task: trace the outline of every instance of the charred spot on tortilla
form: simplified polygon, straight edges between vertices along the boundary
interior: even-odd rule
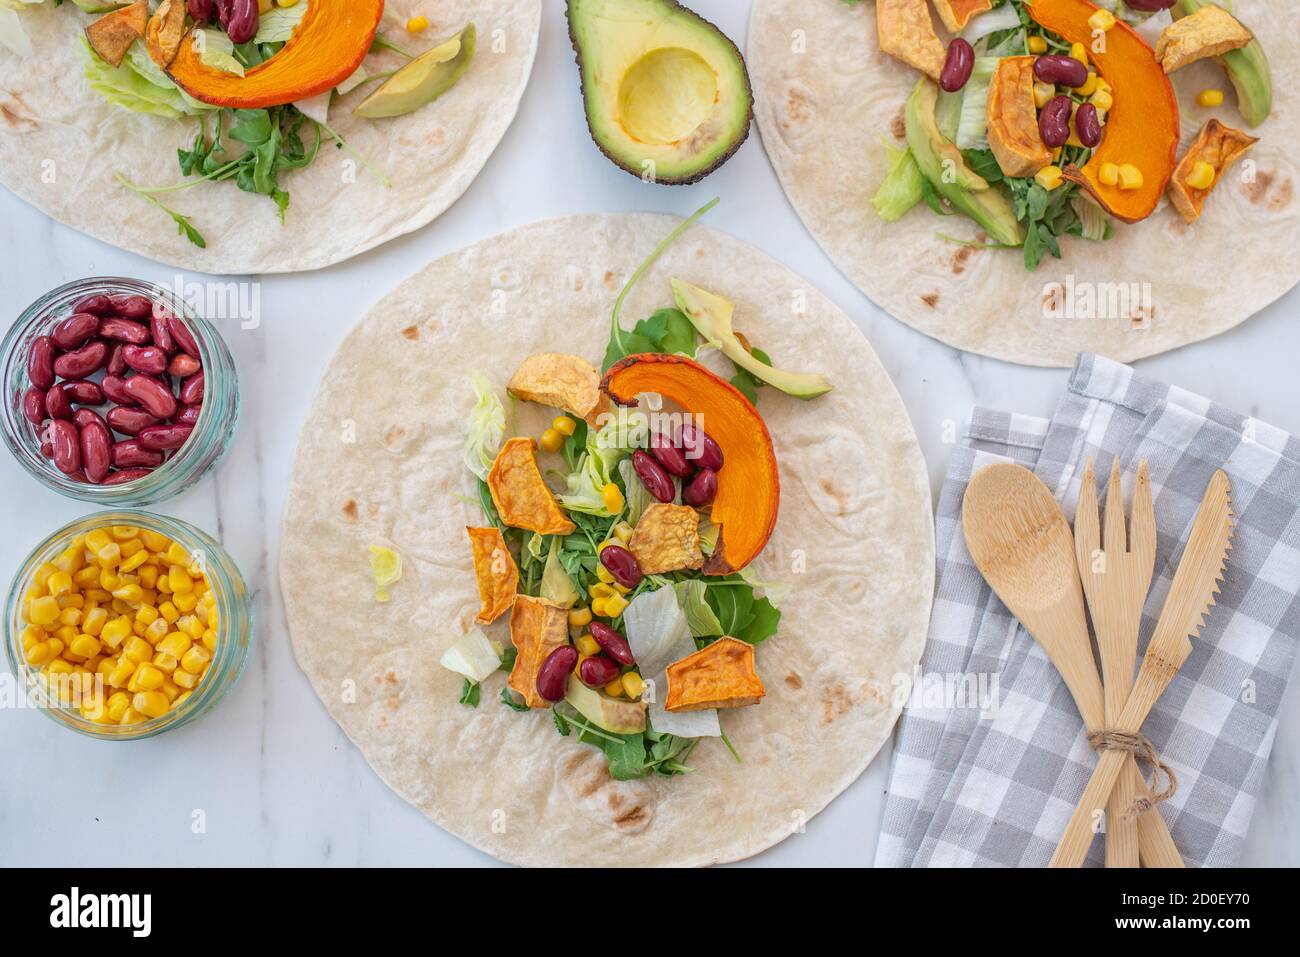
[[[412,325],[403,329],[401,332],[404,338],[412,341],[416,341],[420,339],[420,331],[418,325]]]
[[[359,519],[358,508],[358,503],[353,499],[348,499],[342,505],[341,510],[347,521],[356,523]]]
[[[924,294],[920,297],[923,302],[932,309],[936,308],[940,299],[938,291]]]

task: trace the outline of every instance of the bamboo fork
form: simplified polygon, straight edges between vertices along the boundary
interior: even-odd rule
[[[1041,480],[1020,465],[998,464],[985,467],[970,480],[963,502],[962,525],[968,548],[978,568],[998,596],[1045,651],[1069,689],[1089,733],[1105,727],[1103,692],[1087,628],[1073,536],[1058,503]],[[1160,847],[1173,848],[1173,841],[1159,815],[1143,815],[1153,819],[1153,829],[1164,832],[1151,837],[1153,858]],[[1147,794],[1135,764],[1129,761],[1140,794]]]
[[[1197,635],[1215,600],[1230,547],[1232,524],[1229,480],[1221,469],[1213,474],[1133,689],[1113,730],[1136,734],[1155,703],[1192,651],[1189,636]],[[1094,813],[1106,804],[1129,752],[1110,749],[1104,750],[1068,825],[1050,865],[1054,867],[1080,867],[1091,843],[1092,835],[1089,823]]]
[[[1157,536],[1147,462],[1140,461],[1136,478],[1130,522],[1126,531],[1119,456],[1113,460],[1105,510],[1104,540],[1099,516],[1094,462],[1089,459],[1081,483],[1074,529],[1078,567],[1101,654],[1106,727],[1115,726],[1132,687],[1142,609],[1153,577]],[[1135,762],[1126,762],[1106,807],[1106,867],[1180,867],[1184,864],[1165,826],[1144,815],[1133,821],[1126,812],[1138,795],[1148,794]]]

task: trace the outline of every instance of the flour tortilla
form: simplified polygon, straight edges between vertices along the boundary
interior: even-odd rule
[[[180,268],[212,273],[251,274],[313,270],[339,262],[428,224],[459,198],[482,168],[512,121],[532,68],[539,31],[541,0],[447,0],[437,3],[429,30],[416,39],[399,26],[414,9],[429,13],[429,5],[412,0],[388,0],[382,31],[404,48],[424,49],[474,20],[478,36],[477,54],[460,82],[440,99],[406,117],[369,121],[350,114],[375,84],[334,99],[328,120],[351,147],[392,181],[391,189],[328,141],[311,167],[281,175],[281,185],[292,194],[286,223],[280,224],[274,203],[266,196],[241,192],[232,182],[204,185],[162,195],[163,202],[190,218],[207,240],[206,250],[189,243],[164,213],[128,191],[114,179],[117,172],[144,186],[182,182],[175,149],[192,145],[199,124],[196,119],[169,120],[128,111],[108,102],[84,80],[77,36],[92,19],[67,2],[56,8],[51,0],[20,14],[36,53],[23,59],[0,47],[0,183],[50,216],[106,242]],[[364,65],[371,75],[396,68],[403,60],[392,52],[368,56]]]
[[[1046,257],[1036,273],[1025,271],[1019,250],[971,250],[939,236],[975,239],[978,227],[962,215],[939,219],[922,203],[894,224],[879,219],[869,201],[886,173],[884,142],[901,144],[901,109],[920,74],[879,52],[873,3],[849,5],[837,0],[754,0],[747,56],[755,93],[755,113],[766,150],[795,209],[834,262],[873,301],[907,324],[956,348],[1014,362],[1044,366],[1071,366],[1081,350],[1130,362],[1227,331],[1281,296],[1300,280],[1300,205],[1294,197],[1297,174],[1295,147],[1300,140],[1300,62],[1293,7],[1261,0],[1237,0],[1236,11],[1262,41],[1273,71],[1274,115],[1252,133],[1262,140],[1212,193],[1200,222],[1188,227],[1166,199],[1151,219],[1131,227],[1117,223],[1114,238],[1101,244],[1065,237],[1060,261]],[[1182,107],[1183,149],[1211,116],[1245,129],[1224,71],[1210,60],[1177,71],[1172,78]],[[1104,318],[1061,318],[1043,314],[1051,284],[1067,284],[1072,276],[1075,291],[1095,290],[1115,304]],[[1227,104],[1212,111],[1195,105],[1196,92],[1211,87],[1227,90]],[[1123,301],[1124,288],[1103,284],[1138,284]],[[1087,314],[1087,303],[1076,294],[1077,313]],[[1241,181],[1246,170],[1254,170],[1254,183]],[[1143,296],[1143,283],[1150,283],[1149,307]]]
[[[765,388],[759,405],[776,443],[783,496],[775,535],[754,567],[760,578],[788,584],[779,634],[759,646],[757,665],[768,692],[761,705],[722,714],[722,726],[745,760],[737,765],[718,739],[705,740],[690,758],[695,774],[622,783],[610,781],[601,752],[557,733],[549,713],[515,714],[498,700],[507,675],[499,673],[485,681],[477,710],[458,704],[462,679],[437,665],[441,653],[472,625],[479,604],[464,526],[483,522],[461,454],[461,438],[473,400],[470,376],[479,370],[500,390],[521,360],[539,351],[573,351],[598,364],[606,343],[611,303],[630,272],[679,221],[665,215],[576,216],[523,227],[434,262],[383,299],[347,336],[324,376],[300,439],[285,517],[280,579],[295,655],[327,708],[386,783],[431,819],[468,843],[508,862],[530,865],[698,865],[742,859],[783,840],[852,782],[875,755],[900,713],[891,682],[919,662],[931,603],[934,561],[931,505],[923,459],[899,396],[864,337],[835,306],[788,269],[732,237],[699,226],[686,233],[644,277],[626,305],[628,321],[673,303],[668,278],[677,276],[735,299],[737,327],[784,365],[826,373],[836,390],[807,404]],[[374,602],[367,558],[369,544],[388,544],[403,556],[406,571],[387,605]],[[514,404],[515,433],[536,436],[555,411],[522,402]],[[510,641],[504,619],[485,630],[498,642]],[[806,572],[793,572],[800,548],[806,556]]]

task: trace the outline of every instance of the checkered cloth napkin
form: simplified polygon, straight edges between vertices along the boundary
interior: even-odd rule
[[[1127,504],[1139,459],[1148,459],[1159,536],[1155,576],[1143,617],[1139,654],[1151,636],[1204,491],[1213,471],[1222,467],[1231,479],[1236,526],[1223,589],[1189,657],[1142,727],[1177,776],[1178,792],[1159,807],[1188,866],[1230,866],[1238,860],[1275,732],[1282,698],[1300,638],[1300,441],[1270,426],[1222,408],[1199,396],[1144,378],[1122,364],[1085,353],[1078,361],[1065,395],[1051,421],[976,409],[963,446],[955,448],[937,508],[938,577],[934,611],[918,684],[900,720],[876,861],[879,866],[1046,866],[1096,762],[1071,695],[1043,652],[987,587],[967,551],[960,525],[962,497],[970,477],[987,463],[1013,461],[1029,467],[1047,483],[1072,521],[1086,458],[1096,458],[1099,476],[1108,476],[1112,456],[1121,456]],[[1103,841],[1094,843],[1087,863],[1101,865]]]

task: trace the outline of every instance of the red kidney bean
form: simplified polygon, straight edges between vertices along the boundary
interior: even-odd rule
[[[133,406],[138,403],[127,390],[125,386],[126,380],[117,374],[106,374],[100,382],[101,389],[109,400],[120,405]]]
[[[1084,103],[1078,107],[1074,117],[1075,129],[1079,139],[1087,148],[1094,148],[1099,145],[1102,139],[1103,132],[1096,108],[1092,103]]]
[[[700,429],[689,423],[684,423],[678,431],[677,440],[678,446],[683,449],[686,458],[698,468],[707,468],[716,472],[722,470],[724,458],[721,448],[717,442]]]
[[[570,645],[564,645],[551,652],[539,668],[536,683],[537,692],[545,700],[555,702],[562,700],[565,696],[569,675],[577,663],[579,655],[577,649]]]
[[[615,661],[604,655],[597,655],[584,659],[579,667],[579,678],[590,687],[603,687],[619,675],[620,667]]]
[[[172,422],[177,425],[196,425],[199,419],[202,410],[201,406],[182,405],[179,412],[173,417]]]
[[[126,319],[138,321],[144,320],[150,317],[153,311],[153,301],[146,297],[135,293],[125,295],[115,295],[111,297],[112,307],[115,314]]]
[[[600,561],[620,585],[630,589],[636,587],[644,577],[636,558],[629,550],[620,545],[607,545],[600,552]]]
[[[54,367],[56,348],[52,338],[48,336],[40,336],[33,340],[28,354],[27,367],[28,377],[32,385],[43,389],[47,389],[53,386],[56,378]]]
[[[112,447],[112,464],[119,468],[155,468],[163,462],[163,453],[147,448],[137,439],[117,441]]]
[[[170,358],[167,368],[168,374],[179,378],[187,378],[201,371],[201,364],[198,359],[184,352],[178,352]]]
[[[122,406],[115,406],[107,412],[107,422],[114,431],[126,435],[136,436],[144,429],[158,424],[158,419],[141,409]]]
[[[159,419],[166,419],[174,415],[177,407],[176,397],[159,380],[143,375],[137,375],[125,380],[123,388],[133,404],[137,404]]]
[[[198,23],[203,24],[212,20],[215,15],[215,5],[214,0],[187,0],[187,9],[191,17]]]
[[[973,70],[975,56],[973,48],[969,42],[961,37],[955,37],[949,44],[945,61],[940,73],[939,84],[944,91],[952,93],[962,89],[969,80]]]
[[[604,652],[620,664],[630,666],[635,664],[635,659],[626,638],[621,634],[609,626],[599,621],[591,621],[589,630],[593,638]]]
[[[144,477],[152,472],[152,468],[134,468],[115,471],[105,478],[101,484],[106,485],[118,485],[128,483]]]
[[[112,302],[108,296],[100,294],[92,294],[77,300],[72,307],[73,313],[88,313],[101,318],[112,315],[113,311]]]
[[[58,419],[52,423],[50,437],[52,448],[52,457],[57,468],[66,475],[71,475],[82,468],[80,441],[78,431],[71,421]]]
[[[31,386],[23,393],[22,408],[24,417],[34,425],[40,426],[45,418],[45,390],[35,386]]]
[[[52,459],[53,455],[53,443],[47,440],[40,443],[40,451],[43,456],[48,459]]]
[[[154,375],[160,375],[168,370],[168,355],[164,350],[156,346],[139,346],[131,344],[125,344],[123,351],[123,357],[127,366],[139,372]]]
[[[697,508],[701,508],[711,504],[716,496],[718,486],[717,473],[710,469],[701,469],[694,478],[683,490],[683,501],[687,504]]]
[[[73,350],[83,345],[99,331],[100,318],[90,313],[76,313],[56,324],[51,333],[51,337],[57,347],[66,350]]]
[[[1055,96],[1044,106],[1039,115],[1039,131],[1044,144],[1050,149],[1054,149],[1065,144],[1069,136],[1069,128],[1072,102],[1067,96]]]
[[[119,342],[142,345],[150,340],[149,328],[143,324],[128,319],[113,317],[101,321],[99,334],[105,338]]]
[[[150,331],[153,344],[170,354],[176,351],[176,344],[169,328],[169,314],[159,308],[154,310],[150,320]]]
[[[197,359],[201,359],[200,349],[192,333],[183,320],[176,316],[169,316],[167,323],[168,329],[178,347],[191,356]]]
[[[73,409],[69,397],[63,389],[56,387],[46,391],[45,396],[45,408],[47,416],[52,419],[72,421]]]
[[[1088,69],[1086,64],[1069,56],[1063,55],[1046,55],[1037,57],[1034,66],[1034,76],[1045,83],[1058,84],[1073,88],[1082,87],[1088,80]]]
[[[205,392],[205,374],[201,371],[182,382],[179,394],[180,401],[188,405],[201,405],[203,401]]]
[[[99,484],[107,476],[113,461],[113,440],[109,428],[98,416],[92,413],[94,420],[88,419],[80,426],[79,435],[81,456],[87,479],[92,483]]]
[[[693,464],[688,462],[681,450],[675,446],[669,437],[659,432],[653,432],[650,437],[650,450],[655,459],[671,474],[681,477],[687,477],[693,474],[694,470]]]
[[[652,496],[660,502],[672,502],[676,495],[676,488],[667,471],[652,457],[641,449],[633,452],[632,461],[633,469]]]
[[[95,340],[74,351],[65,353],[54,360],[53,368],[56,375],[65,379],[86,379],[105,365],[108,353],[108,345],[101,340]]]
[[[179,449],[185,444],[193,430],[193,426],[161,424],[146,427],[138,432],[137,436],[141,444],[147,449],[159,451],[169,451]]]
[[[105,400],[104,394],[99,384],[90,380],[70,380],[62,383],[57,387],[65,391],[71,401],[78,404],[95,406],[103,404]]]
[[[228,12],[222,23],[232,42],[239,44],[252,40],[258,30],[260,19],[260,12],[257,0],[229,0],[224,4],[218,2],[217,6],[219,13],[224,9]]]
[[[75,410],[72,419],[73,423],[79,430],[88,423],[96,421],[102,422],[105,420],[98,413],[93,410],[85,408]]]
[[[124,355],[125,343],[118,342],[112,344],[110,348],[109,355],[105,368],[107,374],[120,377],[124,375],[127,367]]]
[[[1133,10],[1152,13],[1167,9],[1174,5],[1178,0],[1127,0],[1126,5]]]

